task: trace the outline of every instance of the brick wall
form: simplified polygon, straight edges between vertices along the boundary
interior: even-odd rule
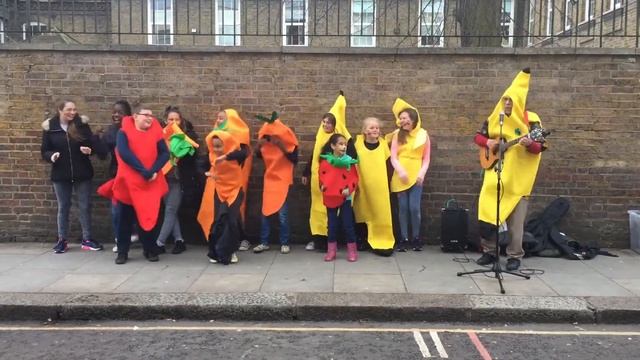
[[[433,140],[432,164],[427,176],[423,202],[424,234],[430,243],[438,242],[441,205],[452,195],[474,211],[481,180],[472,136],[518,70],[530,65],[533,75],[529,96],[529,108],[540,113],[545,126],[554,130],[549,151],[544,154],[530,210],[537,211],[557,195],[569,197],[573,207],[560,228],[580,241],[597,240],[605,246],[628,247],[628,209],[640,208],[638,183],[640,152],[637,139],[640,129],[638,106],[640,66],[634,54],[607,55],[586,52],[580,55],[567,55],[547,49],[545,54],[514,54],[500,49],[494,54],[453,51],[434,51],[430,54],[359,54],[355,51],[344,53],[184,53],[3,50],[0,59],[0,241],[54,241],[56,202],[48,177],[49,166],[40,160],[41,121],[60,99],[74,99],[80,112],[91,117],[93,128],[109,125],[111,104],[122,97],[160,112],[168,104],[179,105],[203,137],[218,109],[234,106],[249,120],[255,113],[281,112],[283,120],[294,128],[302,143],[302,160],[307,161],[321,115],[330,108],[339,89],[346,93],[348,125],[353,134],[359,131],[362,118],[374,115],[384,120],[384,131],[392,130],[391,103],[400,95],[420,109],[423,120]],[[293,240],[301,243],[307,239],[309,192],[297,182],[292,191]],[[249,234],[256,236],[259,212],[262,164],[255,164],[249,198]],[[93,218],[97,240],[111,239],[107,201],[95,197]],[[104,180],[107,163],[95,159],[96,185]],[[73,240],[78,236],[76,214],[72,212]],[[255,134],[260,124],[255,120],[251,122]],[[305,163],[296,167],[297,180]]]

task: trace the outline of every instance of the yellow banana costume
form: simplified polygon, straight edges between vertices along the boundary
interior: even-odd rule
[[[530,195],[534,184],[542,154],[535,154],[528,152],[526,148],[520,145],[515,145],[504,153],[501,188],[500,215],[499,224],[503,223],[511,214],[522,197]],[[499,117],[503,109],[503,99],[507,97],[511,99],[513,103],[512,111],[510,116],[505,116],[503,127],[503,138],[508,142],[529,132],[530,123],[540,123],[540,118],[535,112],[525,112],[530,79],[530,74],[521,71],[515,78],[499,100],[492,113],[488,118],[488,128],[489,138],[498,139],[500,132]],[[484,179],[479,201],[478,217],[480,221],[496,225],[497,183],[497,173],[491,169],[484,172]]]
[[[419,172],[422,165],[422,160],[424,152],[424,146],[428,146],[429,137],[427,131],[421,127],[421,119],[417,109],[400,98],[396,98],[392,110],[396,120],[396,124],[400,126],[399,116],[402,111],[409,108],[415,110],[418,114],[418,122],[415,128],[407,135],[407,143],[398,147],[398,160],[407,173],[409,181],[405,183],[402,182],[396,171],[393,173],[390,186],[391,192],[400,192],[409,189],[416,183]],[[396,130],[392,133],[387,135],[387,141],[391,142],[393,138],[400,130]]]
[[[354,196],[354,210],[357,223],[367,223],[368,242],[373,250],[382,250],[393,249],[395,241],[392,226],[391,211],[386,163],[390,155],[389,147],[386,141],[380,137],[380,143],[376,149],[370,151],[365,145],[364,135],[357,135],[355,145],[358,155],[358,171],[360,178],[357,191]]]
[[[344,136],[348,140],[352,137],[346,127],[346,98],[340,93],[329,112],[335,116],[336,120],[335,128],[333,133],[331,133],[326,133],[321,124],[318,130],[314,146],[311,168],[311,177],[310,181],[311,193],[310,225],[311,235],[318,235],[327,236],[327,215],[319,183],[319,165],[320,155],[322,148],[333,134],[338,133]]]

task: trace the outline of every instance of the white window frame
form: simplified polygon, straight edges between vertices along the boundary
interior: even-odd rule
[[[501,9],[500,28],[502,32],[503,27],[508,26],[509,31],[508,32],[508,38],[506,44],[504,38],[502,40],[502,47],[513,47],[513,39],[515,24],[514,25],[515,7],[515,2],[512,0],[501,0]],[[503,22],[503,14],[506,14],[505,10],[505,6],[508,2],[510,4],[509,21],[507,22]]]
[[[4,19],[0,18],[0,44],[4,44],[5,40],[4,25]]]
[[[528,32],[528,46],[534,45],[533,44],[534,40],[535,24],[534,22],[535,18],[535,1],[531,0],[530,1],[529,15]]]
[[[546,34],[547,36],[551,36],[553,34],[552,21],[554,15],[553,0],[547,0],[547,7],[546,28]]]
[[[221,10],[219,6],[221,2],[223,5],[225,0],[215,0],[215,13],[216,31],[215,42],[216,46],[241,46],[241,11],[242,7],[241,0],[234,0],[236,5],[234,10],[229,10],[234,12],[234,22],[235,30],[233,34],[224,34],[223,31],[222,24],[223,12],[226,10]],[[224,40],[230,38],[234,39],[232,44],[227,44]]]
[[[419,17],[420,21],[419,27],[420,35],[418,41],[418,47],[444,47],[444,20],[445,14],[446,0],[438,0],[441,5],[436,9],[436,7],[432,5],[434,0],[421,0]],[[426,28],[426,26],[430,26],[433,28],[437,26],[439,31],[441,35],[438,39],[438,45],[423,44],[423,38],[436,37],[436,36],[431,36],[431,34],[422,34],[423,24]],[[424,19],[426,13],[431,14],[432,23],[427,23]],[[438,14],[436,20],[440,20],[438,24],[433,22],[434,14]],[[440,12],[434,13],[430,12],[433,10],[438,10]],[[438,33],[433,33],[435,35]]]
[[[309,19],[308,8],[308,0],[283,0],[282,3],[282,22],[283,46],[294,46],[303,47],[308,46],[308,32],[309,28],[308,23]],[[304,22],[288,22],[287,19],[288,14],[291,14],[291,10],[287,11],[287,3],[293,4],[294,1],[304,1]],[[304,26],[304,44],[287,44],[287,26]]]
[[[572,24],[573,20],[572,21],[573,11],[573,1],[571,0],[565,0],[564,9],[564,30],[569,30],[572,28]]]
[[[583,10],[582,16],[580,19],[579,25],[595,19],[595,8],[597,1],[595,0],[582,0],[584,5],[582,10]],[[594,6],[592,9],[591,5],[591,1],[594,1]],[[591,11],[593,11],[593,14],[591,14]]]
[[[354,27],[357,25],[364,25],[365,23],[361,21],[359,24],[354,23],[354,15],[356,8],[358,11],[363,8],[362,2],[363,0],[351,0],[351,9],[350,13],[351,17],[351,28],[350,47],[376,47],[376,36],[377,28],[376,24],[377,12],[376,0],[371,0],[373,8],[373,16],[371,24],[367,23],[365,27],[369,26],[369,25],[373,27],[373,35],[357,35]],[[371,44],[356,44],[357,39],[364,40],[362,39],[369,38],[371,39]],[[360,3],[357,6],[356,3]],[[362,29],[360,31],[362,34]]]
[[[32,22],[22,24],[23,40],[26,41],[27,39],[27,26],[31,27],[36,26],[37,26],[41,29],[43,27],[45,28],[45,32],[49,31],[47,24],[36,22],[38,21],[30,21]],[[38,34],[42,34],[42,31],[39,31]],[[4,31],[2,31],[3,33],[3,40],[4,38]]]
[[[170,5],[170,9],[164,10],[159,10],[155,9],[155,17],[154,14],[154,9],[153,5],[156,0],[147,0],[147,20],[148,44],[150,45],[169,46],[174,44],[174,22],[173,16],[175,3],[174,0],[166,0],[167,5]],[[161,36],[161,35],[154,32],[154,25],[156,26],[163,25],[169,29],[169,44],[163,44],[157,43],[154,38]],[[166,34],[162,34],[162,36],[166,36]],[[164,21],[158,21],[159,19]],[[165,0],[158,0],[161,1],[165,1]]]

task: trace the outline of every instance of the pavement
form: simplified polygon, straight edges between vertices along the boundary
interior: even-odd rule
[[[207,262],[205,246],[188,245],[188,250],[181,255],[164,254],[157,263],[146,262],[139,248],[131,249],[129,261],[124,265],[114,265],[115,254],[108,249],[98,252],[83,251],[78,244],[72,244],[66,254],[54,254],[49,243],[0,243],[0,320],[153,320],[157,319],[307,321],[415,321],[593,323],[640,323],[640,255],[628,249],[609,250],[620,257],[598,256],[592,260],[580,261],[546,258],[524,258],[522,270],[537,269],[529,280],[506,275],[503,282],[507,294],[501,296],[496,278],[481,274],[459,277],[456,273],[480,268],[475,263],[463,261],[477,258],[479,254],[444,254],[436,247],[428,247],[422,252],[397,253],[390,257],[381,257],[362,251],[357,262],[349,263],[342,248],[337,261],[328,263],[322,260],[323,253],[305,251],[303,246],[293,246],[291,253],[284,255],[275,249],[259,254],[239,252],[240,263],[226,266]]]

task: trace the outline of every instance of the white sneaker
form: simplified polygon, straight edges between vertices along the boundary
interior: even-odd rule
[[[139,239],[139,238],[138,234],[132,234],[131,237],[131,242],[133,243],[138,241]]]
[[[217,263],[217,260],[212,258],[208,258],[208,259],[210,263],[215,263],[213,264]]]
[[[115,240],[115,245],[112,250],[114,252],[112,253],[116,253],[118,252],[117,241],[117,237]]]
[[[250,249],[251,245],[249,241],[247,240],[242,240],[241,242],[238,250],[241,251],[248,251]]]
[[[280,249],[281,254],[288,254],[290,251],[290,246],[288,245],[282,245]]]
[[[253,248],[253,252],[256,253],[260,253],[264,251],[266,251],[270,249],[269,245],[260,244]]]
[[[230,263],[231,262],[233,264],[238,263],[239,260],[236,254],[237,253],[233,253],[231,257]]]
[[[315,249],[315,245],[314,241],[310,241],[305,247],[305,250],[310,251],[316,250]]]

